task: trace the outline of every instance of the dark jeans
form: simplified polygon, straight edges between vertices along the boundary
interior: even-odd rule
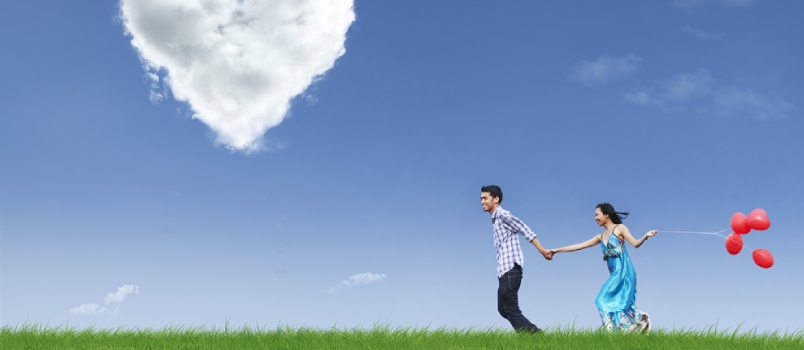
[[[516,263],[513,268],[505,273],[503,276],[498,279],[499,283],[497,299],[498,299],[498,310],[502,317],[508,320],[516,331],[534,332],[538,332],[540,329],[530,322],[527,318],[523,316],[518,304],[518,293],[522,278],[522,268]]]

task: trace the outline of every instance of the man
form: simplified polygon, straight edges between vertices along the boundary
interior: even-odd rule
[[[498,310],[502,317],[508,320],[516,331],[536,333],[542,331],[522,314],[518,304],[518,292],[522,278],[523,254],[519,242],[517,234],[525,236],[547,260],[551,260],[553,253],[543,248],[533,232],[520,220],[500,206],[503,196],[500,187],[495,185],[481,187],[481,203],[483,210],[490,213],[492,217],[494,240],[498,265],[497,274],[499,285],[497,294],[498,304]]]

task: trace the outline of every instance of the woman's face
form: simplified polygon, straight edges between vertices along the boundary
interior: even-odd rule
[[[610,219],[607,215],[603,214],[600,208],[596,208],[595,213],[595,220],[598,225],[599,226],[603,226],[608,223]]]

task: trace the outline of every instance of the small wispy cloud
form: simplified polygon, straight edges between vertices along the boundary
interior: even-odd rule
[[[656,88],[645,88],[632,92],[623,94],[625,100],[638,105],[659,107],[667,111],[673,111],[684,110],[688,106],[694,103],[699,111],[711,111],[724,115],[749,115],[761,120],[783,119],[787,117],[789,112],[793,110],[794,106],[778,97],[769,97],[744,89],[733,86],[719,86],[709,72],[703,69],[697,71],[692,73],[683,73],[668,81],[658,83]]]
[[[329,294],[341,288],[346,287],[350,287],[380,282],[387,277],[385,274],[361,273],[350,276],[348,279],[342,281],[336,286],[329,290]]]
[[[721,34],[713,34],[694,28],[690,25],[686,25],[682,27],[682,31],[689,34],[705,39],[710,40],[717,40],[722,38],[724,36]]]
[[[159,83],[160,79],[158,75],[152,72],[146,72],[146,76],[150,82],[150,88],[151,86],[150,92],[149,99],[152,103],[157,104],[163,100],[165,96],[161,93],[155,92],[159,87]]]
[[[716,5],[732,8],[745,8],[752,7],[760,1],[758,0],[675,0],[672,5],[688,12],[694,12],[709,6]]]
[[[635,104],[640,105],[656,105],[661,103],[661,101],[655,97],[654,91],[650,89],[642,89],[642,90],[624,94],[624,98],[628,101]]]
[[[668,81],[658,83],[658,88],[645,88],[629,93],[625,93],[624,98],[628,101],[640,105],[650,105],[663,106],[674,103],[681,103],[696,99],[702,99],[708,97],[713,89],[715,81],[707,71],[702,68],[697,71],[692,73],[683,73]]]
[[[116,293],[110,293],[105,297],[104,302],[106,305],[110,305],[114,303],[118,303],[123,301],[127,295],[132,294],[138,294],[138,286],[134,285],[124,285],[119,287]]]
[[[81,304],[83,305],[70,309],[68,312],[79,315],[93,315],[98,314],[105,313],[109,311],[106,307],[102,307],[97,304]]]
[[[719,112],[725,114],[738,114],[743,113],[751,115],[761,120],[765,120],[782,119],[787,117],[789,112],[794,109],[793,105],[777,97],[768,97],[760,95],[752,91],[740,89],[736,87],[730,86],[717,91],[715,94],[715,102],[718,107]]]
[[[705,69],[700,69],[693,73],[682,73],[674,79],[668,82],[663,84],[665,90],[664,95],[665,100],[681,102],[708,96],[715,81]]]
[[[683,73],[669,81],[659,83],[659,89],[647,88],[624,94],[624,98],[628,101],[640,105],[662,105],[674,102],[683,102],[695,99],[705,98],[710,94],[714,80],[706,70],[701,69],[693,73]]]
[[[604,86],[614,79],[625,77],[636,72],[643,58],[630,54],[620,58],[609,56],[602,56],[594,61],[584,61],[572,67],[568,78],[572,81],[577,81],[585,85],[595,87],[600,87]]]
[[[116,292],[107,294],[104,300],[104,306],[96,304],[83,304],[77,307],[70,309],[69,312],[78,315],[84,315],[111,314],[116,316],[119,310],[118,304],[124,301],[127,295],[132,294],[138,294],[138,286],[134,285],[122,285]]]

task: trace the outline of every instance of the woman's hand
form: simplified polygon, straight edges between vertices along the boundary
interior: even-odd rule
[[[635,242],[631,243],[635,248],[639,248],[644,242],[648,240],[648,238],[655,236],[658,232],[658,230],[651,230],[646,233],[643,237]],[[631,234],[626,231],[623,235],[627,234],[627,237],[630,237],[630,235]],[[634,238],[630,238],[629,241],[632,239]]]

